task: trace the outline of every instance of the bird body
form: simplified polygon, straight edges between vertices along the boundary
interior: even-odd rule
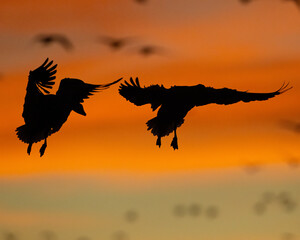
[[[153,111],[159,108],[157,116],[147,122],[148,129],[155,136],[157,136],[157,145],[161,147],[161,137],[167,136],[174,131],[174,136],[171,145],[174,149],[178,149],[176,129],[184,123],[184,119],[187,114],[192,108],[213,103],[217,104],[226,105],[236,103],[241,101],[245,102],[266,100],[282,93],[290,89],[287,84],[278,89],[277,91],[268,93],[251,93],[244,91],[239,91],[227,88],[217,89],[200,84],[193,86],[174,86],[168,89],[161,85],[150,85],[152,86],[142,88],[137,77],[135,81],[131,77],[130,82],[125,81],[125,83],[120,85],[119,92],[124,98],[138,106],[146,104],[150,104]]]
[[[87,115],[86,114],[81,103],[91,95],[98,90],[103,90],[120,81],[121,79],[108,84],[100,85],[88,84],[79,79],[67,78],[61,80],[60,85],[56,94],[50,94],[46,88],[51,89],[54,84],[53,80],[55,79],[56,67],[58,65],[51,66],[53,62],[52,60],[49,64],[47,59],[40,67],[33,71],[30,71],[28,83],[26,90],[25,102],[23,108],[23,116],[25,124],[16,129],[18,138],[25,143],[29,144],[27,151],[30,155],[32,143],[33,144],[45,139],[45,141],[40,151],[41,156],[43,155],[47,145],[46,140],[48,136],[58,131],[67,120],[72,110],[73,111],[84,116]]]

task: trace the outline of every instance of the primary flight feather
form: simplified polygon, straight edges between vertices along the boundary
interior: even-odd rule
[[[205,105],[212,103],[226,105],[239,102],[262,101],[283,93],[290,89],[287,84],[283,84],[283,86],[274,92],[266,93],[252,93],[245,91],[239,91],[227,88],[217,89],[210,87],[206,87],[201,84],[193,86],[174,86],[168,89],[161,85],[151,85],[148,87],[141,87],[138,78],[134,81],[131,77],[129,82],[126,81],[120,85],[119,92],[124,98],[138,106],[146,104],[151,104],[152,111],[154,111],[158,108],[157,116],[146,123],[152,134],[157,137],[156,145],[161,146],[161,138],[168,135],[172,132],[174,132],[174,136],[171,145],[174,149],[178,149],[178,143],[176,129],[184,123],[184,118],[192,108]]]
[[[85,116],[86,114],[82,105],[84,99],[88,99],[95,92],[106,89],[112,85],[120,81],[120,79],[111,83],[102,85],[88,84],[79,79],[67,78],[61,80],[58,90],[55,94],[50,94],[48,89],[52,89],[54,83],[57,64],[52,66],[53,61],[48,62],[48,57],[45,62],[39,67],[33,71],[30,71],[26,91],[25,101],[22,115],[26,123],[16,129],[17,135],[20,140],[28,144],[27,153],[30,155],[32,144],[44,140],[44,143],[40,150],[40,155],[43,155],[47,146],[47,137],[58,131],[66,121],[71,112],[72,111]]]

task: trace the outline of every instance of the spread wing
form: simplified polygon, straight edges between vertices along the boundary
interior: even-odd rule
[[[71,101],[81,103],[86,99],[87,99],[94,93],[98,91],[104,90],[108,88],[112,85],[115,84],[121,80],[123,79],[121,78],[113,82],[106,84],[99,85],[93,84],[89,84],[82,81],[83,80],[68,78],[66,78],[61,80],[59,88],[56,94],[56,95],[60,95],[65,97],[67,99],[73,100]]]
[[[66,78],[61,81],[61,82],[58,90],[56,94],[56,95],[61,97],[66,103],[70,104],[71,109],[80,114],[85,116],[86,114],[81,103],[83,103],[85,98],[86,99],[87,99],[94,93],[98,91],[104,90],[108,88],[112,85],[115,84],[121,80],[122,78],[119,79],[113,82],[106,84],[99,85],[91,84],[86,83],[81,80],[77,79]]]
[[[43,64],[39,67],[36,69],[32,71],[30,71],[29,77],[29,81],[27,87],[27,92],[37,93],[42,94],[47,93],[48,95],[49,91],[46,89],[52,89],[52,87],[55,83],[54,81],[56,77],[55,76],[57,64],[53,66],[50,66],[54,63],[52,61],[48,63],[49,59],[47,58]]]
[[[130,79],[130,83],[126,81],[125,80],[125,84],[121,84],[119,90],[120,95],[124,97],[127,100],[133,103],[138,106],[144,105],[147,104],[151,104],[151,109],[152,107],[153,111],[157,109],[162,103],[167,91],[163,86],[156,85],[152,85],[148,87],[141,87],[138,78],[135,79],[135,83],[131,77]]]
[[[293,87],[288,87],[289,84],[283,84],[279,89],[273,92],[265,93],[253,93],[245,91],[239,91],[232,89],[225,88],[221,89],[216,89],[209,87],[204,87],[202,84],[198,91],[195,89],[194,95],[195,105],[199,106],[207,104],[212,103],[227,105],[239,102],[262,101],[267,100],[283,93],[291,89]]]

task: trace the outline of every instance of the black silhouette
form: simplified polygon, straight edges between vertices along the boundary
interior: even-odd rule
[[[115,50],[119,50],[129,43],[133,39],[129,38],[116,38],[105,36],[101,36],[99,39],[101,43],[102,43],[108,46],[112,49]]]
[[[161,146],[161,137],[167,136],[174,131],[174,137],[171,144],[175,151],[178,147],[176,130],[184,123],[184,118],[191,109],[197,106],[201,106],[212,103],[226,105],[236,103],[240,101],[247,102],[259,100],[259,101],[266,100],[289,90],[288,84],[283,84],[277,91],[268,93],[252,93],[239,91],[226,88],[216,89],[199,84],[194,86],[174,86],[168,89],[167,89],[162,85],[152,85],[142,88],[137,77],[135,81],[131,78],[129,84],[126,80],[125,83],[120,85],[119,92],[124,98],[138,106],[146,104],[150,104],[153,111],[160,107],[156,117],[150,120],[146,124],[153,135],[157,137],[156,145]]]
[[[72,110],[77,113],[85,116],[86,114],[81,103],[96,91],[103,90],[120,81],[121,79],[108,84],[100,85],[88,84],[78,79],[66,78],[61,80],[59,88],[56,94],[49,94],[49,91],[45,89],[51,89],[55,82],[54,82],[57,65],[52,65],[53,61],[48,63],[48,57],[45,62],[39,67],[33,71],[30,71],[26,92],[24,107],[22,115],[26,123],[16,129],[18,138],[25,143],[28,143],[27,153],[30,154],[32,145],[44,139],[44,143],[40,150],[40,156],[44,154],[47,144],[47,137],[60,130]]]
[[[57,43],[61,45],[61,46],[67,50],[71,50],[73,49],[73,45],[70,40],[63,35],[61,34],[42,34],[35,37],[35,41],[42,43],[44,46],[48,46],[56,42]]]

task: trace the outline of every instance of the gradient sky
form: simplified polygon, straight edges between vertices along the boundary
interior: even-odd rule
[[[112,236],[114,231],[129,231],[137,235],[128,239],[198,239],[202,236],[208,239],[279,239],[286,233],[299,234],[300,215],[299,210],[289,215],[284,214],[274,203],[274,214],[260,219],[251,212],[251,207],[264,191],[289,191],[296,199],[300,197],[299,184],[299,169],[291,169],[286,162],[291,159],[300,159],[299,134],[283,127],[281,122],[285,120],[300,122],[299,102],[300,90],[300,11],[292,1],[264,0],[243,4],[236,0],[149,0],[147,4],[138,4],[131,0],[66,1],[62,0],[42,1],[0,0],[0,87],[0,105],[2,112],[0,123],[0,158],[2,162],[0,170],[0,222],[2,231],[15,231],[29,238],[38,238],[37,232],[49,228],[67,239],[73,239],[83,234],[95,238],[119,240]],[[28,73],[40,65],[48,57],[57,63],[57,80],[67,77],[79,78],[89,83],[107,83],[122,77],[127,80],[131,77],[139,77],[141,85],[162,84],[166,87],[174,85],[194,85],[199,83],[217,88],[225,87],[256,92],[267,92],[276,90],[286,81],[294,88],[284,94],[264,102],[240,103],[228,106],[210,105],[193,109],[186,117],[184,125],[178,129],[179,150],[175,151],[169,147],[173,136],[163,137],[161,149],[155,146],[156,138],[146,131],[146,122],[156,115],[149,106],[136,107],[118,94],[117,85],[95,95],[85,102],[86,117],[72,113],[60,131],[49,138],[45,155],[40,159],[38,151],[42,143],[33,144],[31,156],[26,155],[27,145],[19,141],[15,134],[15,128],[23,124],[22,113]],[[235,214],[225,213],[216,225],[202,220],[200,230],[193,221],[175,224],[167,213],[174,204],[181,202],[199,201],[204,204],[216,204]],[[63,33],[74,43],[74,51],[67,52],[59,45],[44,47],[32,40],[40,33]],[[132,37],[132,41],[123,50],[113,51],[98,41],[102,35],[116,37]],[[122,213],[133,205],[144,213],[146,223],[140,219],[136,226],[122,222]],[[138,49],[147,44],[158,46],[162,49],[161,54],[145,57],[140,55]],[[258,166],[259,174],[250,175],[244,170],[247,165]],[[243,224],[238,232],[234,224]],[[232,204],[240,198],[240,205]],[[106,231],[99,231],[97,223]]]

